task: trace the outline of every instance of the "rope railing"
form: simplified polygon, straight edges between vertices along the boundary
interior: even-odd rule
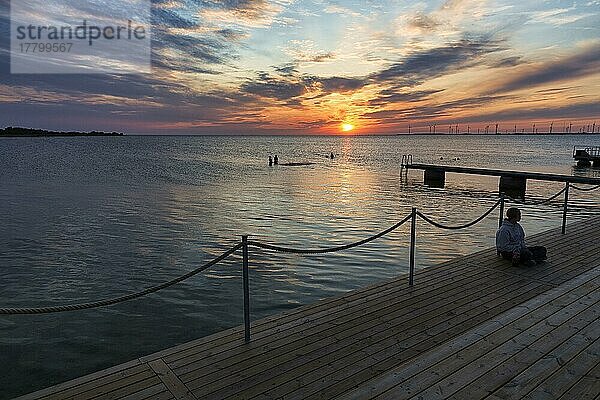
[[[418,217],[430,224],[440,229],[451,230],[460,230],[474,226],[490,215],[496,208],[500,207],[499,218],[499,225],[502,221],[506,201],[519,202],[502,194],[500,199],[490,208],[475,220],[461,225],[451,226],[437,222],[413,207],[412,212],[401,220],[388,228],[365,239],[344,245],[323,248],[301,249],[247,240],[249,236],[243,236],[241,242],[224,252],[218,257],[187,273],[162,284],[151,287],[141,291],[109,299],[86,303],[41,307],[0,308],[0,315],[41,314],[90,309],[113,305],[145,296],[159,291],[184,281],[206,270],[227,258],[239,250],[243,250],[242,272],[244,295],[244,312],[245,338],[246,342],[250,342],[250,323],[249,270],[248,250],[250,246],[266,250],[292,254],[311,255],[332,253],[351,249],[366,244],[382,237],[396,230],[409,221],[411,221],[410,237],[409,272],[409,286],[413,286],[415,269],[416,223]],[[577,190],[590,191],[598,189],[600,185],[590,188],[581,188],[566,183],[565,188],[549,198],[535,204],[545,204],[564,194],[564,203],[562,233],[565,234],[569,194],[569,188],[572,187]]]
[[[223,260],[241,248],[242,244],[240,243],[228,250],[218,257],[196,269],[169,281],[159,285],[154,286],[138,292],[110,299],[102,300],[93,302],[76,304],[34,308],[30,307],[24,308],[0,308],[0,315],[35,314],[42,314],[90,309],[117,304],[123,302],[138,298],[164,289],[186,280],[209,268]]]
[[[575,185],[571,185],[571,189],[572,188],[579,191],[593,191],[599,189],[600,189],[600,185],[595,186],[591,187],[583,188]]]
[[[324,254],[346,250],[363,245],[382,237],[394,231],[410,220],[412,218],[412,214],[409,215],[389,228],[368,238],[359,241],[344,245],[333,247],[317,249],[300,249],[269,244],[263,243],[256,241],[249,241],[248,244],[252,246],[268,250],[279,252],[294,254],[312,255],[319,254]]]
[[[468,228],[475,225],[480,222],[484,219],[496,209],[504,200],[500,199],[488,210],[478,218],[468,223],[462,225],[454,226],[449,226],[436,222],[429,217],[425,215],[419,211],[417,211],[417,215],[430,224],[438,228],[448,230],[459,230]]]
[[[547,204],[566,192],[567,189],[565,185],[565,188],[564,188],[552,196],[546,199],[539,201],[534,202],[516,199],[505,195],[506,199],[507,199],[514,203],[525,205],[542,205]]]

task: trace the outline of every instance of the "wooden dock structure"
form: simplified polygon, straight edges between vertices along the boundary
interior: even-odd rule
[[[424,183],[430,187],[443,188],[445,185],[446,173],[456,173],[500,177],[499,184],[499,192],[508,194],[510,196],[523,198],[525,195],[527,184],[527,180],[538,180],[552,182],[560,182],[568,184],[577,184],[600,185],[600,178],[546,173],[494,169],[443,165],[413,163],[404,161],[400,168],[408,170],[411,169],[424,171]],[[598,155],[600,158],[600,147]]]
[[[548,246],[548,261],[533,267],[514,267],[491,248],[416,272],[414,287],[409,287],[406,275],[253,322],[251,343],[244,343],[244,326],[237,327],[24,396],[19,399],[179,399],[446,399],[596,399],[600,391],[600,217],[569,224],[566,236],[556,229],[529,237],[529,244]]]
[[[573,150],[573,157],[577,163],[578,167],[587,167],[591,166],[598,167],[600,166],[600,146],[575,146]]]

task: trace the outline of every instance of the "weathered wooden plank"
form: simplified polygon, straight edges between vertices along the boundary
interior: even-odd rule
[[[159,385],[150,386],[144,389],[132,394],[123,397],[119,400],[145,400],[150,398],[153,399],[174,399],[171,393],[167,390],[163,384],[157,384]]]
[[[493,333],[488,333],[494,324],[476,328],[466,334],[461,338],[432,351],[429,355],[422,356],[429,362],[425,363],[419,359],[413,361],[421,368],[417,371],[411,365],[395,372],[398,383],[393,387],[375,388],[379,391],[388,390],[378,398],[387,399],[402,399],[418,394],[424,398],[441,395],[447,397],[453,394],[448,387],[458,390],[467,387],[476,377],[493,368],[504,358],[510,357],[510,347],[517,351],[530,344],[523,339],[535,340],[535,336],[530,335],[533,327],[552,329],[551,325],[546,324],[545,318],[563,310],[589,309],[591,304],[576,302],[581,294],[568,292],[550,301],[547,293],[542,295],[546,302],[537,308],[530,310],[534,303],[529,302],[518,308],[526,312],[520,315],[509,312],[495,319],[497,329]],[[600,280],[596,279],[577,289],[592,291]],[[598,313],[589,313],[588,320]],[[479,397],[467,395],[462,398],[479,398]],[[388,381],[388,385],[393,384],[393,381]],[[563,317],[568,316],[568,310]],[[461,342],[465,347],[460,347]],[[556,292],[549,294],[554,296]],[[401,375],[402,381],[398,379]]]
[[[528,394],[522,397],[526,400],[541,399],[556,399],[560,397],[585,375],[594,368],[600,358],[600,338],[597,338],[575,357],[550,376]]]
[[[440,309],[439,304],[427,299],[428,303],[420,304],[418,303],[399,308],[391,313],[373,313],[365,317],[358,316],[356,325],[342,326],[332,334],[326,333],[325,338],[332,337],[335,341],[328,345],[320,347],[316,350],[312,350],[313,340],[309,337],[299,343],[302,347],[308,344],[308,348],[300,347],[300,353],[294,351],[294,354],[301,354],[303,358],[294,358],[283,368],[273,363],[278,361],[265,359],[265,363],[261,365],[269,370],[261,371],[263,376],[270,377],[273,373],[289,375],[288,369],[300,363],[305,364],[312,360],[328,355],[334,358],[339,357],[333,352],[346,348],[345,353],[353,346],[358,350],[362,349],[366,344],[366,340],[373,342],[376,338],[389,336],[399,330],[406,330],[412,326],[413,331],[420,318],[434,318],[436,314],[448,319],[448,310],[455,306],[475,301],[478,295],[485,291],[486,287],[491,289],[494,285],[488,282],[488,285],[473,288],[470,293],[465,290],[463,299],[457,297],[455,305],[446,305],[446,309]],[[240,374],[235,377],[248,379],[246,383],[256,384],[258,376],[250,376],[257,371],[246,370],[242,368]],[[284,356],[290,352],[284,347],[280,354]],[[505,287],[509,287],[511,283],[508,277]],[[451,292],[444,292],[443,296],[451,296]],[[212,382],[216,379],[207,379],[206,382]],[[498,290],[503,287],[499,284]],[[194,387],[190,382],[190,388]],[[235,388],[241,388],[237,384]],[[238,363],[232,364],[237,367]]]
[[[485,370],[489,369],[489,363],[495,363],[493,369],[474,380],[466,384],[451,396],[450,399],[483,398],[501,386],[507,383],[510,379],[547,354],[555,346],[559,345],[598,318],[599,310],[588,307],[585,311],[561,325],[544,334],[545,330],[549,330],[553,326],[548,319],[533,327],[530,331],[514,337],[511,342],[518,342],[514,349],[504,344],[479,359],[474,364]],[[600,329],[600,323],[592,323],[590,327],[591,333]],[[568,316],[561,312],[561,317]]]
[[[327,395],[332,396],[336,394],[336,390],[346,390],[348,389],[343,389],[345,385],[352,387],[354,385],[353,381],[357,381],[366,380],[372,372],[366,369],[362,371],[362,375],[354,375],[344,381],[340,381],[343,376],[339,370],[330,380],[334,379],[336,383],[335,383],[328,388],[320,390],[320,394],[326,397]],[[439,332],[440,338],[436,344],[440,344],[443,340],[446,340],[454,334],[459,334],[462,326],[455,327],[442,324],[438,326],[444,327],[442,332]],[[426,346],[430,345],[426,343],[424,348],[418,345],[413,346],[409,351],[424,351],[429,349]],[[393,363],[379,362],[375,368],[382,368],[389,365],[393,367]],[[531,297],[525,294],[521,301],[523,301]],[[310,398],[304,392],[303,395],[297,397]],[[463,323],[467,324],[472,321],[466,321]],[[391,360],[395,359],[393,355],[390,359]],[[487,314],[493,314],[493,310]],[[307,388],[301,389],[306,392]],[[311,388],[312,389],[311,385],[305,384]],[[369,357],[373,357],[372,353]]]
[[[196,398],[173,372],[162,359],[159,359],[148,362],[148,364],[157,375],[167,389],[171,392],[175,399],[180,400],[196,400]]]
[[[303,339],[307,336],[303,331],[309,331],[313,334],[338,326],[345,322],[360,319],[362,315],[372,307],[376,307],[380,313],[391,307],[402,308],[404,303],[412,304],[423,301],[429,302],[435,297],[436,289],[456,287],[462,287],[468,279],[485,279],[484,274],[480,271],[465,269],[465,275],[452,276],[426,286],[416,288],[403,288],[389,292],[385,291],[377,295],[375,294],[365,297],[363,301],[355,302],[345,307],[335,308],[330,311],[321,311],[315,314],[302,314],[302,318],[296,324],[273,330],[269,335],[254,337],[252,343],[246,346],[224,347],[193,355],[168,363],[176,372],[183,375],[189,372],[209,367],[213,370],[213,364],[237,355],[242,352],[248,358],[260,352],[270,351],[281,345],[288,345],[299,339]]]
[[[495,396],[502,398],[515,398],[520,397],[529,392],[555,372],[565,363],[569,361],[574,357],[598,334],[596,322],[592,325],[585,328],[580,332],[574,335],[549,353],[535,362],[532,363],[520,373],[513,377],[501,387],[494,392]]]
[[[123,378],[106,383],[103,381],[92,381],[83,385],[79,385],[69,389],[56,393],[44,398],[46,400],[80,399],[91,399],[103,394],[107,393],[137,384],[139,382],[145,381],[156,377],[153,371],[146,367],[145,369],[138,373],[134,374],[130,374]],[[157,378],[156,383],[160,383]]]
[[[367,342],[363,347],[369,351],[358,353],[368,362],[368,366],[359,363],[355,360],[350,360],[346,357],[339,358],[333,362],[310,371],[301,371],[302,381],[289,379],[294,376],[288,375],[284,377],[285,383],[281,384],[275,381],[278,386],[262,394],[262,398],[285,396],[308,398],[309,391],[318,391],[326,397],[330,391],[341,390],[339,386],[343,384],[354,384],[357,366],[362,374],[371,377],[383,368],[401,363],[414,356],[418,351],[419,346],[426,348],[436,345],[436,340],[448,334],[455,334],[454,328],[461,329],[471,323],[477,321],[477,315],[483,311],[479,307],[487,303],[491,308],[499,306],[507,300],[502,295],[514,289],[509,285],[498,292],[493,292],[488,295],[477,292],[462,298],[458,301],[444,304],[425,314],[416,316],[417,320],[413,322],[402,319],[396,322],[400,331],[393,331],[391,336],[385,333],[387,326],[377,327],[384,330],[381,334],[370,335],[382,341],[376,345]],[[331,373],[335,373],[336,384],[332,387],[318,389],[312,382],[326,383],[331,381]],[[525,284],[532,285],[529,289],[533,290],[535,284]],[[363,376],[359,379],[369,379]],[[261,389],[256,387],[251,390]]]
[[[498,302],[498,304],[491,306],[487,310],[475,315],[465,314],[465,319],[461,319],[454,325],[449,321],[439,324],[435,327],[436,331],[432,337],[402,352],[398,352],[391,355],[386,355],[386,358],[375,364],[369,368],[365,368],[358,373],[354,371],[342,380],[338,381],[319,392],[312,392],[311,397],[302,397],[300,394],[312,388],[304,388],[289,398],[305,398],[309,399],[314,398],[333,397],[340,393],[351,389],[355,387],[357,382],[363,382],[381,373],[404,363],[409,359],[417,356],[423,352],[435,347],[487,320],[519,304],[540,293],[546,291],[546,288],[535,287],[536,283],[531,286],[526,293],[506,301]]]
[[[600,277],[600,270],[596,270],[577,278],[560,288],[555,288],[503,313],[496,318],[490,319],[483,324],[447,342],[443,345],[425,353],[398,368],[394,369],[371,380],[353,390],[341,395],[335,399],[343,400],[372,398],[387,393],[383,398],[392,398],[412,395],[427,387],[433,382],[437,381],[442,378],[436,375],[432,381],[417,382],[417,375],[425,376],[431,367],[437,365],[462,350],[471,346],[478,346],[481,340],[492,335],[510,333],[509,328],[516,334],[523,331],[525,327],[531,325],[531,320],[535,315],[537,321],[577,299],[582,294],[596,289],[596,284],[594,280]],[[404,385],[395,391],[387,392],[400,386]],[[485,353],[483,347],[480,352]]]
[[[383,329],[386,322],[399,318],[402,319],[398,322],[403,324],[415,317],[410,315],[420,311],[423,313],[428,312],[440,312],[438,306],[433,302],[438,299],[440,300],[449,298],[452,292],[442,292],[436,296],[424,297],[418,296],[414,302],[405,302],[398,305],[391,303],[384,304],[381,309],[375,310],[365,309],[367,314],[363,315],[350,314],[345,316],[346,320],[341,320],[333,321],[337,324],[333,330],[325,331],[321,334],[327,337],[331,337],[337,341],[345,337],[358,341],[361,340],[361,336],[355,336],[361,332],[365,332],[365,335],[372,337],[373,331],[370,330],[373,324],[380,325],[378,329]],[[300,331],[297,335],[301,340],[296,345],[301,346],[307,342],[313,343],[315,339]],[[289,347],[291,344],[286,342],[284,336],[282,343],[281,353],[288,353],[294,350]],[[465,287],[459,283],[457,286],[454,286],[456,291]],[[238,366],[239,361],[237,359],[230,362]],[[272,365],[272,360],[267,360],[269,365]],[[384,329],[390,329],[389,323]],[[350,324],[350,326],[344,326],[343,323]],[[409,319],[404,319],[404,316],[409,316]],[[488,286],[493,286],[488,281]],[[482,279],[486,280],[489,278],[485,277]],[[505,277],[505,282],[509,279]],[[302,354],[308,354],[303,351]],[[338,342],[343,344],[346,342]]]
[[[600,398],[600,362],[599,360],[595,367],[587,374],[578,381],[568,390],[561,396],[559,400],[569,400],[573,399],[582,400],[590,400]]]
[[[465,265],[456,267],[451,273],[445,266],[434,269],[431,273],[423,274],[423,284],[418,287],[410,288],[406,279],[397,280],[377,286],[367,292],[353,293],[336,298],[336,303],[329,302],[319,307],[303,307],[298,309],[286,319],[279,320],[270,327],[263,329],[259,329],[252,325],[252,342],[256,343],[274,333],[279,333],[289,329],[294,329],[300,325],[306,326],[306,322],[302,317],[309,316],[315,319],[319,316],[329,316],[352,307],[361,306],[367,301],[387,295],[400,295],[404,292],[431,291],[434,287],[429,287],[431,283],[449,277],[453,279],[460,276],[460,270],[467,274],[472,274]],[[213,347],[220,351],[247,346],[242,341],[242,335],[228,340],[217,342],[211,342],[211,346],[197,346],[179,351],[175,353],[164,355],[164,360],[175,367],[185,363],[185,358],[196,354],[196,347],[201,348],[206,357],[206,350]]]
[[[100,394],[89,399],[98,400],[116,400],[136,393],[140,391],[144,390],[149,387],[161,384],[160,379],[155,375],[144,380],[138,381],[111,391],[103,392]],[[85,397],[81,397],[77,396],[76,399],[85,399]]]
[[[77,379],[69,381],[47,388],[18,397],[14,400],[24,400],[44,398],[56,393],[63,392],[67,393],[66,396],[79,393],[77,387],[87,384],[93,381],[100,385],[109,383],[143,371],[148,368],[143,365],[137,359],[129,362],[87,375]],[[66,392],[70,390],[73,392]]]
[[[312,314],[331,311],[338,307],[350,306],[355,300],[360,302],[373,294],[377,295],[390,290],[408,289],[407,277],[403,276],[399,278],[395,278],[383,281],[351,292],[343,296],[325,299],[309,305],[299,307],[295,309],[261,319],[252,323],[253,342],[263,331],[267,336],[273,329],[282,330],[286,325],[297,323],[303,314]],[[212,335],[202,338],[141,358],[141,362],[159,358],[163,358],[168,362],[180,359],[195,353],[197,348],[205,350],[210,347],[220,347],[228,343],[233,343],[231,347],[238,347],[243,345],[243,325]],[[447,274],[449,269],[468,269],[458,261],[452,260],[440,265],[416,272],[422,280],[422,286],[435,279]]]

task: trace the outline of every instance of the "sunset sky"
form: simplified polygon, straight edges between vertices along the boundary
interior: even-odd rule
[[[9,51],[9,0],[0,0],[0,28],[2,38],[0,64],[0,126],[21,126],[59,130],[94,130],[170,134],[361,134],[405,132],[410,124],[413,131],[428,132],[428,126],[435,124],[438,132],[448,132],[448,125],[471,126],[471,130],[499,123],[502,130],[513,130],[515,124],[529,131],[534,122],[544,131],[552,120],[557,131],[565,124],[600,123],[600,0],[560,1],[449,0],[445,1],[305,0],[153,0],[153,74],[128,75],[11,75]],[[104,0],[108,7],[120,3]],[[77,1],[65,0],[66,5]]]

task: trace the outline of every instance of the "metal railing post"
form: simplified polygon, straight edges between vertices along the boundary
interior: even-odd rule
[[[505,200],[505,194],[503,193],[501,193],[500,205],[499,218],[499,225],[498,223],[499,228],[502,227],[503,220],[504,218]]]
[[[569,192],[570,184],[569,182],[566,182],[565,194],[564,199],[563,213],[562,230],[562,231],[563,236],[566,232],[567,215],[568,209]]]
[[[250,342],[250,311],[249,288],[248,247],[248,235],[242,236],[243,254],[243,270],[242,268],[243,276],[244,314],[245,336],[245,342],[248,343]]]
[[[410,259],[409,282],[409,286],[414,286],[415,258],[416,236],[416,224],[417,210],[414,206],[412,210],[411,223],[411,231],[410,254]]]

